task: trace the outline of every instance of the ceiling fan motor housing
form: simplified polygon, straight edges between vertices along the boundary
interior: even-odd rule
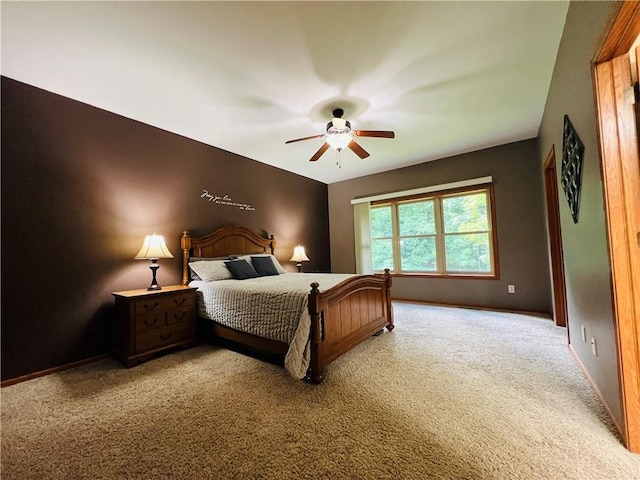
[[[326,130],[327,134],[343,134],[351,132],[351,126],[350,122],[342,119],[333,119],[339,122],[332,121],[327,124]]]
[[[344,112],[342,108],[337,108],[332,111],[333,116],[332,120],[327,123],[326,130],[327,134],[345,134],[351,132],[351,126],[350,122],[342,118]]]

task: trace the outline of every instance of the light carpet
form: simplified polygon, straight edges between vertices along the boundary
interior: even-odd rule
[[[607,416],[566,346],[566,330],[554,326],[551,321],[533,316],[409,304],[395,302],[396,330],[370,339],[328,366],[325,383],[316,386],[292,379],[281,367],[219,347],[206,345],[165,355],[128,370],[110,359],[7,387],[1,390],[1,479],[590,479],[640,479],[640,456],[625,451]]]

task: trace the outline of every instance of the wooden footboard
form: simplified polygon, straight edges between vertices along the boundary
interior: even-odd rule
[[[390,331],[394,328],[391,300],[391,278],[388,268],[384,274],[353,277],[324,292],[320,292],[318,283],[311,284],[311,291],[309,295],[309,311],[311,318],[311,363],[307,379],[317,384],[323,380],[325,367],[334,360],[385,327]]]

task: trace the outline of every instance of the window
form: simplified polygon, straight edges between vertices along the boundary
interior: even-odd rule
[[[457,276],[496,276],[496,250],[491,200],[493,189],[489,186],[452,192],[431,193],[418,197],[388,200],[372,203],[370,210],[371,251],[373,270],[379,272],[387,268],[396,273]]]

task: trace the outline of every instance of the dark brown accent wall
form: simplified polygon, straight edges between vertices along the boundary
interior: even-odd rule
[[[354,271],[355,265],[352,198],[442,184],[492,175],[494,183],[500,270],[500,280],[425,278],[394,277],[392,293],[394,298],[551,313],[552,309],[550,286],[549,265],[546,253],[542,176],[538,161],[537,141],[533,139],[497,147],[329,185],[329,212],[333,271]],[[516,294],[509,294],[506,287],[510,284],[516,285]]]
[[[582,185],[578,223],[573,222],[559,179],[560,210],[567,298],[568,324],[572,348],[589,374],[618,425],[622,419],[620,389],[617,370],[616,340],[611,291],[611,275],[608,251],[597,127],[597,120],[591,62],[597,53],[615,2],[571,2],[569,8],[539,134],[540,153],[539,162],[541,166],[546,154],[554,144],[559,161],[562,154],[563,117],[567,113],[585,147]],[[590,339],[596,338],[597,356],[592,353]],[[587,329],[587,342],[582,341],[581,326]]]
[[[1,85],[1,150],[2,372],[2,381],[85,359],[110,351],[109,334],[112,321],[112,291],[147,287],[152,279],[148,261],[133,259],[147,233],[163,234],[175,259],[160,259],[159,284],[176,284],[181,281],[179,239],[184,228],[197,237],[223,225],[244,225],[255,231],[276,236],[276,255],[285,268],[295,272],[295,266],[288,262],[295,244],[303,244],[311,261],[305,264],[305,271],[328,271],[330,267],[326,185],[33,87],[2,76]],[[254,211],[219,205],[200,197],[205,189],[218,196],[228,195],[233,202],[252,205]]]

